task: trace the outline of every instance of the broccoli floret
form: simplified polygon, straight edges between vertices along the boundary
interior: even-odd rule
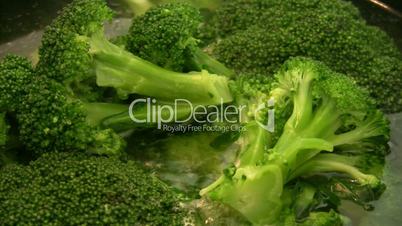
[[[198,40],[194,37],[201,22],[201,16],[199,10],[185,3],[171,3],[155,7],[146,12],[144,15],[134,18],[129,34],[127,45],[129,51],[142,58],[165,68],[171,69],[175,71],[198,71],[204,69],[212,73],[229,76],[233,75],[233,72],[217,61],[202,51],[198,46]]]
[[[270,97],[276,100],[278,105],[291,105],[293,109],[292,113],[285,123],[282,134],[274,145],[270,143],[270,133],[264,128],[258,125],[249,128],[244,136],[244,140],[249,142],[241,151],[235,164],[226,170],[224,174],[219,179],[209,186],[201,190],[200,194],[227,204],[240,212],[255,224],[271,224],[278,220],[283,202],[281,198],[284,185],[293,179],[292,173],[322,152],[332,152],[334,148],[342,145],[370,143],[375,142],[374,138],[381,137],[385,140],[389,138],[389,130],[387,121],[382,113],[376,110],[366,92],[360,88],[350,79],[344,75],[335,73],[322,64],[305,58],[295,58],[288,61],[276,75],[276,81],[273,85]],[[371,180],[366,183],[375,181]]]
[[[229,33],[224,39],[220,39],[210,47],[215,57],[223,63],[239,72],[247,72],[271,75],[291,56],[306,56],[323,62],[337,72],[343,73],[354,78],[360,86],[367,88],[371,95],[385,112],[397,112],[401,111],[402,92],[398,88],[402,86],[402,81],[399,76],[402,70],[402,56],[391,38],[383,31],[378,28],[368,25],[359,14],[356,8],[349,3],[342,1],[297,1],[293,0],[279,1],[239,1],[227,2],[222,10],[217,12],[217,16],[222,23],[221,28],[217,25],[219,35]],[[244,7],[245,3],[249,7]]]
[[[51,151],[60,151],[79,150],[92,152],[98,154],[117,155],[124,147],[124,141],[110,129],[101,130],[93,126],[88,123],[86,111],[82,102],[71,97],[65,87],[61,84],[43,77],[38,76],[35,80],[25,87],[27,94],[20,104],[17,114],[21,141],[25,144],[28,149],[39,155]],[[96,115],[93,117],[100,117]]]
[[[71,95],[69,91],[61,84],[44,76],[35,72],[31,64],[26,58],[9,55],[0,64],[1,95],[0,102],[2,111],[12,113],[17,119],[18,124],[19,138],[26,148],[38,155],[47,151],[80,150],[94,152],[98,154],[119,154],[124,146],[124,141],[110,129],[102,130],[96,128],[100,125],[88,125],[87,120],[91,115],[85,114],[85,109],[83,103]],[[94,117],[100,117],[97,115],[92,115]]]
[[[190,73],[178,73],[164,69],[140,58],[109,42],[103,35],[102,22],[109,19],[110,11],[103,1],[75,0],[69,6],[50,27],[46,28],[40,52],[39,72],[50,78],[67,83],[69,88],[73,84],[78,83],[78,90],[90,90],[90,86],[80,81],[96,80],[96,84],[101,87],[110,87],[115,88],[122,98],[127,98],[127,94],[138,94],[158,98],[162,101],[171,101],[179,98],[184,99],[200,104],[216,104],[230,102],[231,98],[228,86],[228,79],[223,76],[211,74],[206,71]],[[68,18],[75,18],[71,22]]]
[[[86,53],[89,47],[84,37],[89,36],[96,32],[103,29],[103,24],[113,18],[113,12],[106,5],[105,1],[101,0],[87,1],[89,0],[75,0],[74,2],[66,6],[59,15],[45,31],[39,51],[40,59],[38,63],[38,71],[48,77],[60,82],[70,83],[77,82],[84,80],[91,76],[91,69],[90,65],[91,61],[90,55]]]
[[[45,154],[37,160],[32,162],[27,166],[11,165],[4,168],[0,171],[0,223],[7,225],[19,224],[36,225],[81,225],[85,224],[94,225],[181,225],[185,211],[180,207],[180,197],[168,186],[154,176],[143,171],[136,163],[131,161],[125,162],[112,158],[88,156],[84,154],[56,153]]]
[[[31,81],[33,76],[33,70],[31,62],[26,58],[14,55],[7,55],[0,63],[0,110],[6,112],[13,112],[17,111],[18,107],[24,97],[26,93],[25,88]]]

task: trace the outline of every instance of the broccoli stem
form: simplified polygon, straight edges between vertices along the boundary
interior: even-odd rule
[[[108,128],[112,129],[116,132],[124,132],[132,129],[151,128],[156,127],[162,124],[173,123],[177,120],[181,120],[188,119],[192,112],[191,106],[186,105],[179,105],[175,106],[167,104],[163,105],[157,105],[153,106],[156,110],[154,115],[151,109],[148,108],[151,106],[143,105],[133,108],[130,115],[129,105],[108,103],[84,103],[84,107],[87,117],[87,122],[93,126],[99,126],[103,128]],[[138,120],[144,122],[137,122],[133,121],[132,117]],[[165,107],[167,106],[172,107],[168,109]]]
[[[317,136],[325,138],[332,136],[341,125],[339,118],[341,117],[336,108],[334,101],[327,100],[320,105],[314,114],[312,120],[308,126],[304,131],[304,134],[307,136],[317,137]]]
[[[205,105],[214,104],[227,103],[233,100],[228,85],[228,81],[227,77],[210,74],[206,71],[185,74],[167,70],[142,59],[107,41],[100,33],[92,37],[91,42],[91,53],[93,54],[95,65],[95,69],[97,76],[97,85],[104,87],[114,87],[123,98],[130,94],[139,94],[154,97],[161,101],[171,102],[177,99],[185,99],[195,104],[201,104]]]
[[[123,104],[103,103],[83,103],[86,114],[87,123],[93,126],[100,126],[105,119],[122,113],[123,112],[127,114],[128,114],[128,106]]]
[[[130,9],[135,16],[141,15],[143,14],[152,7],[154,6],[153,3],[148,0],[122,0]]]
[[[243,135],[246,143],[242,145],[246,147],[241,149],[242,151],[240,158],[240,166],[255,165],[263,158],[266,151],[270,144],[270,140],[271,134],[265,129],[259,125],[255,122],[248,123],[246,132]]]
[[[226,76],[230,78],[233,78],[235,74],[234,72],[218,61],[210,56],[199,48],[195,48],[192,53],[193,53],[192,59],[193,63],[198,70],[206,70],[212,73]]]
[[[294,206],[296,217],[299,218],[304,216],[305,218],[305,214],[309,214],[311,206],[311,205],[314,201],[314,198],[317,191],[317,189],[311,185],[306,183],[303,183],[299,184],[300,188],[299,189],[301,190],[299,194],[297,194],[297,196],[294,202]]]
[[[208,193],[212,191],[221,185],[225,182],[226,178],[224,175],[221,175],[220,177],[211,184],[204,188],[200,190],[199,194],[201,195],[199,196],[203,196]]]
[[[361,184],[364,185],[369,185],[374,187],[380,184],[380,182],[374,175],[365,174],[352,165],[355,161],[354,157],[343,156],[335,154],[320,154],[308,161],[291,174],[290,180],[305,175],[310,175],[320,173],[333,172],[337,172],[346,174],[350,176]]]
[[[141,121],[147,121],[144,123],[137,123],[133,121],[127,110],[116,115],[114,115],[104,119],[102,122],[102,127],[110,128],[117,132],[127,131],[131,129],[142,128],[147,128],[158,127],[162,124],[173,123],[177,120],[181,120],[189,118],[192,112],[191,106],[183,105],[178,105],[173,112],[172,112],[165,108],[156,105],[156,109],[160,109],[154,116],[150,114],[152,114],[146,106],[142,106],[132,110],[132,116]]]
[[[298,81],[292,81],[294,82],[299,82],[296,93],[293,98],[294,108],[291,116],[287,122],[285,126],[293,128],[296,131],[303,129],[310,124],[312,119],[313,105],[312,83],[314,80],[314,76],[309,73],[305,73]],[[287,73],[292,73],[291,71]],[[287,76],[292,76],[291,74]]]

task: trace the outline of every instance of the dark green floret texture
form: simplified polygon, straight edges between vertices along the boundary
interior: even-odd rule
[[[216,42],[211,44],[209,48],[215,57],[223,63],[239,72],[249,72],[263,74],[270,76],[291,56],[306,56],[323,62],[337,72],[346,74],[354,78],[361,87],[367,88],[371,95],[385,112],[398,112],[402,110],[402,95],[401,91],[402,83],[402,55],[390,37],[383,31],[376,27],[368,25],[360,15],[356,7],[345,1],[323,1],[319,0],[307,1],[288,0],[284,1],[268,0],[260,1],[236,0],[234,1],[226,1],[221,8],[217,10],[215,17],[206,27],[204,33],[208,34],[215,33],[214,38]]]
[[[17,114],[21,141],[25,144],[28,149],[33,151],[38,156],[46,152],[59,151],[79,150],[98,154],[113,155],[119,155],[125,146],[124,141],[116,134],[112,130],[106,129],[101,129],[88,123],[85,109],[83,103],[76,99],[70,97],[68,92],[63,85],[48,79],[40,77],[25,87],[30,91],[19,105],[19,110]]]
[[[60,15],[53,21],[51,25],[47,27],[42,40],[42,45],[39,50],[39,54],[40,58],[38,68],[40,72],[48,77],[60,82],[65,82],[69,83],[83,80],[91,76],[91,62],[90,55],[86,53],[90,47],[85,40],[85,36],[89,36],[96,32],[103,29],[104,23],[111,20],[114,14],[112,10],[107,7],[105,1],[101,0],[88,1],[84,0],[78,0],[63,9]]]
[[[70,92],[63,84],[51,79],[36,71],[28,59],[19,56],[9,55],[4,58],[0,63],[0,75],[2,94],[0,100],[1,105],[0,109],[5,113],[9,113],[16,123],[17,134],[19,142],[35,155],[38,156],[45,152],[79,150],[108,155],[119,155],[125,146],[125,142],[116,134],[111,130],[107,129],[103,130],[96,125],[90,125],[87,121],[87,115],[83,103]]]
[[[6,150],[6,146],[8,138],[8,134],[9,126],[6,120],[6,114],[4,113],[0,113],[0,168],[7,164],[7,160],[8,160],[5,152]]]
[[[26,86],[30,84],[33,74],[34,68],[33,70],[32,64],[28,59],[20,56],[12,55],[8,55],[0,61],[0,111],[10,111],[14,112],[18,109],[18,105],[22,100],[26,92]]]
[[[168,4],[161,7],[156,7],[146,12],[143,16],[135,17],[129,32],[129,38],[127,44],[127,49],[131,52],[146,60],[150,61],[160,66],[177,71],[183,71],[186,64],[191,53],[191,46],[196,46],[196,40],[192,37],[201,21],[201,16],[198,9],[186,4]]]
[[[43,155],[42,157],[26,166],[11,165],[2,170],[0,176],[0,225],[14,225],[18,224],[29,225],[181,225],[183,213],[179,206],[179,200],[169,187],[155,177],[146,173],[134,162],[122,162],[118,159],[101,157],[91,157],[84,154],[53,153]]]

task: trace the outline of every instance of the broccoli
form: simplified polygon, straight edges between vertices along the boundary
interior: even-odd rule
[[[4,167],[4,166],[16,163],[25,163],[29,162],[32,158],[32,153],[26,152],[24,148],[19,139],[18,133],[18,129],[15,125],[14,119],[11,113],[2,112],[4,113],[0,113],[0,168]]]
[[[228,224],[294,226],[339,226],[349,223],[340,208],[342,200],[349,200],[368,210],[373,210],[372,201],[378,199],[385,189],[382,179],[390,131],[388,121],[378,106],[389,112],[400,110],[400,96],[402,57],[388,36],[378,29],[367,25],[356,8],[350,3],[342,1],[304,0],[225,0],[210,20],[201,17],[202,12],[186,3],[172,3],[156,6],[143,14],[136,14],[128,33],[109,41],[104,32],[104,25],[113,19],[114,13],[103,0],[73,0],[45,30],[39,52],[39,62],[35,67],[24,57],[8,55],[0,63],[0,225],[55,225],[151,225]],[[209,131],[198,134],[158,131],[160,123],[175,123],[175,119],[187,118],[196,110],[185,104],[176,106],[176,99],[185,99],[197,105],[235,104],[242,113],[229,116],[234,122],[208,122],[207,126],[230,126],[239,130],[222,133]],[[131,101],[144,99],[152,102],[127,106]],[[147,121],[142,123],[134,122],[131,116]],[[161,110],[156,114],[148,115],[155,110]],[[162,104],[175,110],[162,108]],[[150,2],[143,2],[146,9]],[[141,166],[151,169],[147,172]]]
[[[282,26],[289,25],[296,22],[301,19],[305,19],[312,16],[316,17],[322,14],[332,12],[345,18],[360,19],[361,17],[358,9],[349,2],[341,1],[331,1],[315,0],[311,1],[307,0],[288,0],[284,1],[268,0],[225,0],[221,6],[217,10],[212,20],[206,24],[206,32],[219,38],[224,38],[231,35],[237,31],[245,30],[252,25],[259,24],[268,24],[268,25],[274,21]]]
[[[308,219],[301,224],[299,225],[304,226],[342,226],[344,225],[343,220],[339,214],[332,210],[328,212],[315,212],[311,213]]]
[[[302,222],[298,223],[299,222],[295,222],[294,217],[292,214],[286,215],[284,221],[280,222],[275,225],[280,226],[341,226],[345,225],[342,216],[338,213],[332,210],[328,211],[330,212],[312,212],[307,219]]]
[[[329,206],[328,196],[323,195],[322,194],[321,187],[318,187],[309,182],[299,178],[294,182],[285,185],[281,199],[283,204],[281,213],[275,225],[280,226],[306,226],[310,225],[315,226],[335,226],[350,225],[350,219],[344,216],[337,211],[338,203],[334,206]],[[334,196],[334,193],[328,193],[329,196]]]
[[[5,116],[6,116],[5,113],[0,113],[0,168],[4,165],[6,165],[8,161],[8,159],[5,153],[8,133],[9,125],[7,124]]]
[[[32,151],[37,155],[50,151],[60,151],[79,150],[93,152],[97,154],[115,155],[120,154],[121,150],[125,147],[124,142],[117,134],[110,129],[100,129],[99,127],[90,125],[87,120],[87,115],[82,102],[69,96],[69,92],[61,84],[43,77],[38,76],[32,83],[26,86],[27,94],[20,104],[17,116],[21,141],[25,144],[28,149]]]
[[[200,72],[184,73],[169,71],[140,58],[113,44],[104,37],[102,24],[111,19],[112,13],[103,0],[92,1],[86,0],[75,0],[67,7],[55,21],[46,29],[39,52],[40,57],[38,67],[39,73],[47,77],[66,84],[72,90],[84,91],[85,96],[92,92],[91,88],[98,86],[103,87],[111,87],[116,89],[120,97],[126,99],[129,94],[136,94],[154,97],[167,102],[180,98],[188,100],[198,104],[218,104],[232,101],[228,86],[228,79],[223,76],[212,74],[204,70]],[[96,80],[96,84],[92,83]]]
[[[148,0],[123,0],[120,2],[122,2],[127,6],[129,7],[131,13],[135,15],[134,16],[143,14],[144,13],[155,4],[152,2]]]
[[[284,205],[284,209],[282,212],[278,222],[276,225],[281,226],[310,226],[308,225],[317,226],[340,226],[344,225],[345,218],[338,213],[332,209],[327,212],[321,211],[324,204],[317,195],[318,191],[315,187],[308,183],[299,181],[294,185],[286,186],[282,198]]]
[[[308,165],[308,161],[324,160],[319,158],[321,152],[333,152],[335,148],[344,146],[375,143],[382,137],[385,142],[389,137],[389,126],[385,116],[377,110],[366,92],[357,86],[354,81],[344,75],[333,72],[323,64],[304,58],[295,58],[286,62],[276,75],[270,96],[275,99],[278,105],[291,105],[293,109],[292,113],[286,121],[281,135],[275,144],[271,143],[271,134],[264,128],[259,125],[255,125],[255,121],[250,121],[248,129],[244,135],[244,145],[235,164],[226,169],[221,177],[209,186],[201,190],[200,194],[225,203],[242,213],[253,223],[258,225],[275,223],[280,215],[283,203],[281,197],[285,185],[293,179],[292,175],[303,166],[315,173],[315,168]],[[336,164],[317,169],[325,172],[332,171],[350,174],[358,179],[365,185],[375,187],[379,185],[379,181],[372,176],[363,175],[350,168]]]
[[[387,112],[398,112],[402,110],[401,106],[402,94],[400,90],[402,83],[400,76],[402,69],[402,56],[391,38],[383,31],[376,27],[369,26],[360,15],[356,7],[347,2],[338,0],[334,1],[324,1],[320,0],[308,1],[298,1],[294,0],[278,1],[271,0],[261,1],[250,1],[239,0],[235,1],[227,1],[216,14],[216,23],[212,22],[211,27],[216,29],[216,33],[223,36],[208,48],[218,60],[239,72],[243,72],[273,75],[288,58],[294,56],[305,56],[321,61],[337,72],[353,77],[359,85],[367,89],[376,100],[381,108]]]
[[[0,77],[2,89],[2,94],[0,100],[2,112],[10,112],[17,120],[20,141],[25,145],[27,149],[39,155],[46,151],[63,150],[76,150],[95,151],[99,154],[119,154],[124,146],[124,141],[110,129],[102,130],[88,124],[86,120],[90,116],[85,114],[84,106],[81,101],[71,97],[70,94],[63,85],[36,73],[27,59],[19,56],[9,55],[0,62]],[[100,117],[95,114],[94,117]]]
[[[16,112],[20,103],[26,94],[25,87],[30,84],[34,73],[34,70],[30,61],[26,58],[14,55],[8,55],[0,61],[0,111],[7,112]]]
[[[348,175],[355,180],[361,185],[365,186],[366,185],[374,189],[381,188],[381,183],[377,177],[373,175],[363,173],[355,166],[361,157],[362,156],[345,156],[337,154],[330,154],[326,153],[324,154],[319,154],[306,162],[301,166],[294,172],[292,174],[289,178],[296,178],[302,175],[310,175],[329,172],[334,172],[343,173]]]
[[[155,108],[159,110],[151,121],[146,121],[150,114],[148,105],[144,105],[134,106],[130,116],[128,107],[117,104],[93,103],[86,103],[86,107],[87,113],[92,117],[87,118],[91,124],[98,125],[104,128],[110,128],[117,132],[123,132],[135,129],[160,128],[161,124],[174,123],[176,119],[181,120],[187,119],[191,115],[193,110],[192,107],[185,104],[180,104],[174,105],[167,103],[163,105],[156,104]],[[137,123],[133,121],[132,116],[139,120],[145,121],[145,123]],[[122,111],[118,112],[116,110],[121,108],[123,107]],[[172,112],[165,107],[169,107],[174,111]],[[108,112],[106,109],[112,109]]]
[[[160,66],[177,71],[198,71],[204,69],[212,73],[229,76],[233,76],[233,72],[217,61],[202,51],[198,46],[198,40],[194,37],[201,22],[201,16],[199,10],[185,3],[171,3],[158,6],[151,9],[141,16],[134,18],[128,36],[127,49],[134,54],[144,59],[152,62]]]
[[[0,67],[2,73],[0,79],[4,80],[4,97],[1,103],[7,111],[16,110],[17,119],[22,143],[37,155],[50,151],[62,151],[79,150],[109,155],[119,154],[125,145],[121,137],[111,129],[121,132],[133,129],[155,127],[156,123],[135,124],[128,115],[128,105],[113,103],[91,102],[93,93],[97,93],[98,86],[90,82],[94,71],[96,71],[98,85],[104,86],[110,85],[120,89],[120,93],[136,93],[139,89],[141,94],[150,94],[168,102],[175,98],[184,98],[204,104],[226,102],[231,100],[227,79],[223,76],[211,75],[204,71],[194,75],[185,75],[165,70],[135,56],[111,43],[101,34],[104,21],[111,18],[111,10],[101,1],[76,0],[66,7],[60,15],[46,30],[40,51],[40,60],[38,66],[34,69],[26,59],[10,56],[3,61]],[[176,115],[180,117],[188,116],[191,112],[188,106],[179,106]],[[133,114],[138,118],[147,118],[145,108],[134,109]],[[126,71],[127,61],[133,67]],[[174,83],[160,82],[167,78]],[[13,99],[13,95],[19,98],[17,102]],[[139,75],[138,79],[133,79],[134,75]],[[162,112],[163,116],[171,112]],[[146,79],[139,78],[146,75]]]
[[[5,112],[12,112],[18,120],[19,140],[31,151],[37,156],[45,152],[58,150],[59,151],[81,150],[100,154],[113,155],[120,154],[125,146],[125,142],[111,128],[118,132],[145,127],[155,127],[155,123],[135,124],[128,115],[129,106],[121,104],[87,102],[88,100],[77,95],[71,90],[71,86],[66,84],[67,78],[52,77],[51,73],[55,72],[63,66],[51,68],[45,72],[42,64],[34,69],[28,59],[19,56],[9,55],[0,62],[0,72],[1,88],[0,109]],[[184,117],[191,113],[187,106],[179,107],[176,115]],[[147,118],[144,109],[134,109],[133,114],[138,118]],[[85,6],[89,8],[96,6],[89,3],[82,5],[82,1],[77,1],[77,8]],[[55,23],[62,23],[64,17],[59,17]],[[73,72],[73,69],[65,68],[63,72]],[[57,58],[48,56],[48,60],[59,60]],[[66,26],[80,26],[72,22],[72,25],[62,24]],[[58,75],[68,76],[60,70]],[[68,12],[72,8],[67,8],[64,13]]]
[[[0,172],[0,224],[5,225],[21,224],[34,225],[119,225],[181,225],[185,212],[180,206],[180,196],[168,186],[154,176],[144,171],[133,161],[123,162],[115,158],[88,156],[82,153],[59,153],[55,152],[45,154],[37,160],[32,162],[28,166],[12,165],[3,168]]]

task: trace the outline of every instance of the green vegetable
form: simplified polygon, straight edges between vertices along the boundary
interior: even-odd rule
[[[378,106],[388,112],[401,111],[401,88],[402,56],[388,36],[377,28],[368,26],[352,3],[336,0],[223,0],[223,5],[215,12],[193,8],[188,2],[212,9],[221,2],[181,1],[155,6],[142,14],[143,10],[163,1],[135,1],[134,5],[140,6],[127,33],[110,40],[104,33],[104,24],[113,20],[114,13],[104,0],[75,0],[66,6],[45,30],[39,52],[39,62],[35,66],[26,58],[10,54],[0,61],[0,225],[186,225],[213,224],[222,225],[333,226],[349,225],[353,215],[343,211],[343,199],[355,203],[368,211],[374,209],[374,202],[384,193],[385,185],[382,180],[390,133],[389,122]],[[205,106],[209,115],[205,124],[198,120],[177,125],[175,119],[201,119],[201,110],[193,105]],[[177,99],[185,99],[194,105],[177,104]],[[226,114],[229,108],[237,110],[238,114]],[[145,172],[142,165],[152,172]],[[385,168],[385,176],[391,172]]]
[[[230,102],[232,99],[229,91],[227,78],[203,71],[190,73],[179,73],[167,70],[140,58],[109,42],[103,35],[103,23],[111,19],[113,14],[103,0],[92,1],[84,0],[76,0],[64,9],[59,17],[46,29],[39,52],[40,58],[37,71],[45,76],[66,84],[68,88],[86,99],[95,92],[95,97],[89,100],[96,99],[97,86],[115,88],[121,98],[126,99],[128,94],[137,94],[155,97],[162,101],[172,101],[179,98],[186,99],[194,103],[205,104],[216,104]]]
[[[6,113],[0,113],[0,168],[8,163],[8,159],[5,153],[8,133],[9,126],[6,121],[5,114]]]
[[[126,145],[120,136],[110,129],[101,129],[97,126],[90,125],[87,120],[90,115],[87,115],[83,103],[79,100],[71,97],[63,85],[54,81],[39,76],[30,84],[25,87],[27,94],[20,104],[17,116],[21,140],[29,150],[33,151],[36,155],[40,155],[46,152],[53,151],[86,151],[98,154],[115,155],[119,155]],[[95,114],[94,117],[99,117]]]
[[[30,62],[25,58],[13,55],[9,55],[0,62],[0,77],[2,89],[2,94],[0,100],[1,109],[5,112],[10,112],[15,117],[18,124],[18,138],[27,149],[38,155],[48,151],[80,150],[94,152],[98,154],[117,155],[125,147],[124,142],[119,136],[109,129],[101,130],[94,126],[89,125],[86,120],[89,115],[86,115],[82,102],[72,97],[70,92],[62,85],[35,72]]]
[[[27,166],[10,165],[0,171],[0,223],[6,225],[20,224],[37,225],[81,225],[85,224],[94,225],[160,225],[164,224],[173,225],[181,225],[183,220],[184,212],[179,205],[179,197],[168,186],[152,175],[143,171],[135,162],[122,162],[116,158],[95,157],[77,153],[49,153],[32,162]]]
[[[177,71],[198,71],[204,69],[212,73],[229,76],[233,76],[233,72],[217,61],[202,51],[198,46],[198,40],[194,37],[201,22],[201,16],[199,10],[185,3],[171,3],[155,7],[146,12],[144,15],[134,18],[129,32],[129,36],[127,44],[127,50],[144,59],[152,62],[160,66]]]
[[[19,105],[26,94],[26,86],[31,82],[33,75],[33,70],[31,62],[26,58],[14,55],[8,55],[0,61],[0,111],[9,112],[13,112],[17,111]]]
[[[243,135],[244,145],[235,164],[227,169],[222,176],[209,186],[201,190],[200,194],[227,204],[240,212],[254,224],[258,225],[271,224],[276,222],[282,210],[283,203],[282,196],[285,184],[311,170],[312,173],[329,171],[349,174],[363,185],[368,185],[374,188],[380,185],[379,180],[373,176],[361,173],[358,169],[346,164],[335,156],[322,156],[321,152],[333,152],[335,148],[351,145],[376,143],[381,136],[385,142],[389,137],[389,130],[388,123],[384,115],[377,110],[366,92],[358,87],[352,80],[341,74],[337,74],[322,64],[303,58],[295,58],[288,61],[276,75],[276,79],[271,92],[271,97],[275,99],[278,105],[292,105],[293,111],[285,123],[282,134],[274,145],[270,142],[271,134],[264,128],[252,121],[248,123],[248,131]],[[304,171],[304,167],[309,170]]]
[[[400,88],[402,84],[400,77],[402,70],[402,55],[390,37],[383,31],[366,23],[357,10],[351,3],[339,0],[333,1],[311,0],[292,0],[278,1],[274,0],[256,1],[235,0],[226,2],[216,13],[215,19],[210,23],[210,28],[203,33],[212,33],[211,29],[216,32],[217,41],[208,48],[218,60],[239,72],[243,72],[273,75],[288,58],[294,56],[305,56],[321,61],[337,72],[345,74],[355,79],[358,85],[367,89],[383,110],[387,112],[397,112],[401,111],[402,94]]]

